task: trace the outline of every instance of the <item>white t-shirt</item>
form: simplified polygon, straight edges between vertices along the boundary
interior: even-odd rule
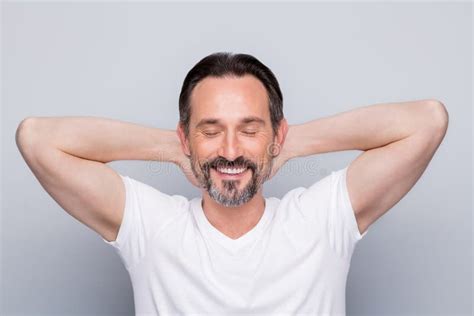
[[[210,223],[202,210],[201,197],[189,200],[182,195],[168,195],[146,184],[121,174],[126,190],[126,200],[123,220],[116,241],[101,240],[114,247],[130,275],[133,290],[136,315],[345,315],[345,298],[346,282],[352,254],[356,243],[368,233],[360,234],[347,191],[345,167],[328,175],[307,188],[301,187],[290,190],[280,199],[273,197],[265,198],[265,210],[259,222],[247,233],[235,240],[223,234]]]

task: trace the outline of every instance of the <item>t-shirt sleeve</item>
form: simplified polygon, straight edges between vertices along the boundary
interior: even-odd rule
[[[350,258],[357,243],[360,240],[367,234],[368,228],[362,235],[358,227],[355,215],[349,196],[346,181],[346,176],[348,167],[332,172],[309,187],[298,191],[297,197],[300,210],[306,218],[314,220],[316,226],[319,230],[327,239],[331,248],[341,257]]]
[[[127,176],[119,174],[125,187],[125,204],[123,216],[116,240],[111,241],[101,238],[106,244],[113,246],[118,254],[127,270],[138,264],[145,255],[154,236],[177,216],[186,209],[188,201],[184,196],[178,195],[169,195],[162,192],[151,186]]]

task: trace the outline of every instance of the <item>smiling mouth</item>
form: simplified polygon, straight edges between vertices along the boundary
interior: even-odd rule
[[[227,179],[236,179],[241,177],[251,168],[245,167],[243,168],[211,168],[221,177]]]

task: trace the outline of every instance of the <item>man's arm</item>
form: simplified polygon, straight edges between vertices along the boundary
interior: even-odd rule
[[[363,107],[318,119],[303,124],[290,126],[282,154],[284,161],[297,157],[342,150],[360,150],[365,151],[351,162],[347,171],[347,188],[361,235],[374,222],[403,198],[421,176],[443,139],[447,129],[449,117],[445,106],[437,100],[421,100],[409,102],[377,104]]]
[[[95,231],[108,241],[115,240],[122,220],[125,203],[125,189],[118,173],[105,164],[115,160],[150,160],[175,162],[178,157],[183,154],[175,131],[159,129],[121,121],[94,117],[29,117],[20,123],[16,133],[16,143],[24,159],[42,186],[61,207],[72,216]]]

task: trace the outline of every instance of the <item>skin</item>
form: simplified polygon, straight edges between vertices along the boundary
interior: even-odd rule
[[[440,101],[431,99],[374,104],[290,126],[283,120],[274,141],[281,150],[270,167],[264,151],[271,143],[272,136],[267,102],[264,88],[256,78],[248,77],[239,79],[219,78],[205,79],[192,96],[192,114],[189,139],[183,136],[182,128],[177,128],[183,152],[192,157],[185,162],[178,162],[190,181],[198,186],[203,187],[203,178],[199,168],[190,168],[189,163],[201,159],[211,161],[220,155],[231,161],[239,156],[252,157],[253,161],[261,159],[266,162],[264,176],[271,167],[270,178],[290,159],[328,152],[348,150],[360,150],[364,152],[348,164],[346,184],[351,206],[361,235],[373,223],[403,198],[422,175],[445,135],[449,119],[446,108]],[[204,212],[211,223],[224,234],[234,239],[243,235],[258,223],[264,209],[260,183],[258,193],[246,203],[234,208],[227,207],[216,202],[207,192],[203,190]],[[245,137],[238,122],[247,115],[255,115],[265,119],[267,123],[253,138]],[[204,130],[196,127],[200,119],[214,117],[221,119],[220,131],[216,138],[205,137]],[[221,192],[225,193],[224,184],[211,172],[211,176]],[[248,182],[251,175],[247,175],[237,187],[242,190]]]
[[[263,215],[265,202],[262,192],[263,183],[274,175],[284,159],[280,155],[288,129],[287,121],[283,118],[276,134],[272,130],[267,91],[258,79],[248,74],[242,77],[205,78],[194,88],[191,97],[191,113],[189,135],[185,136],[183,127],[178,125],[177,132],[184,153],[189,159],[192,175],[187,175],[193,183],[202,189],[203,210],[210,223],[224,234],[233,239],[237,239],[255,226]],[[224,180],[212,166],[229,164],[233,162],[250,167],[239,180]],[[262,124],[255,122],[244,122],[243,118],[253,117],[263,120]],[[204,120],[213,118],[219,122],[198,124]]]
[[[26,162],[43,187],[65,211],[110,241],[115,240],[123,218],[125,201],[125,189],[120,175],[105,163],[117,160],[140,160],[170,162],[178,164],[189,180],[203,190],[203,209],[210,222],[224,234],[233,239],[239,238],[257,224],[264,210],[262,191],[263,181],[272,177],[287,160],[334,151],[357,150],[364,151],[348,165],[346,182],[348,195],[361,235],[373,223],[402,199],[422,175],[443,139],[448,128],[449,116],[445,105],[437,100],[430,99],[369,105],[290,126],[283,119],[276,135],[272,134],[266,91],[257,79],[250,77],[235,78],[209,78],[200,83],[192,96],[192,113],[189,138],[184,136],[181,126],[175,131],[149,127],[122,121],[93,117],[28,117],[19,124],[15,137],[19,149]],[[245,162],[255,167],[251,172],[236,183],[223,182],[211,169],[207,179],[204,166],[217,162],[217,158],[227,162]],[[265,122],[253,135],[246,134],[248,126],[240,124],[242,119],[251,115]],[[212,117],[219,120],[218,132],[214,135],[206,134],[211,127],[197,127],[197,121]],[[242,193],[253,180],[257,185],[250,198]],[[278,149],[270,159],[269,145]],[[212,182],[215,186],[213,192],[205,185]],[[226,191],[234,185],[234,190]],[[191,168],[191,161],[196,168]]]

